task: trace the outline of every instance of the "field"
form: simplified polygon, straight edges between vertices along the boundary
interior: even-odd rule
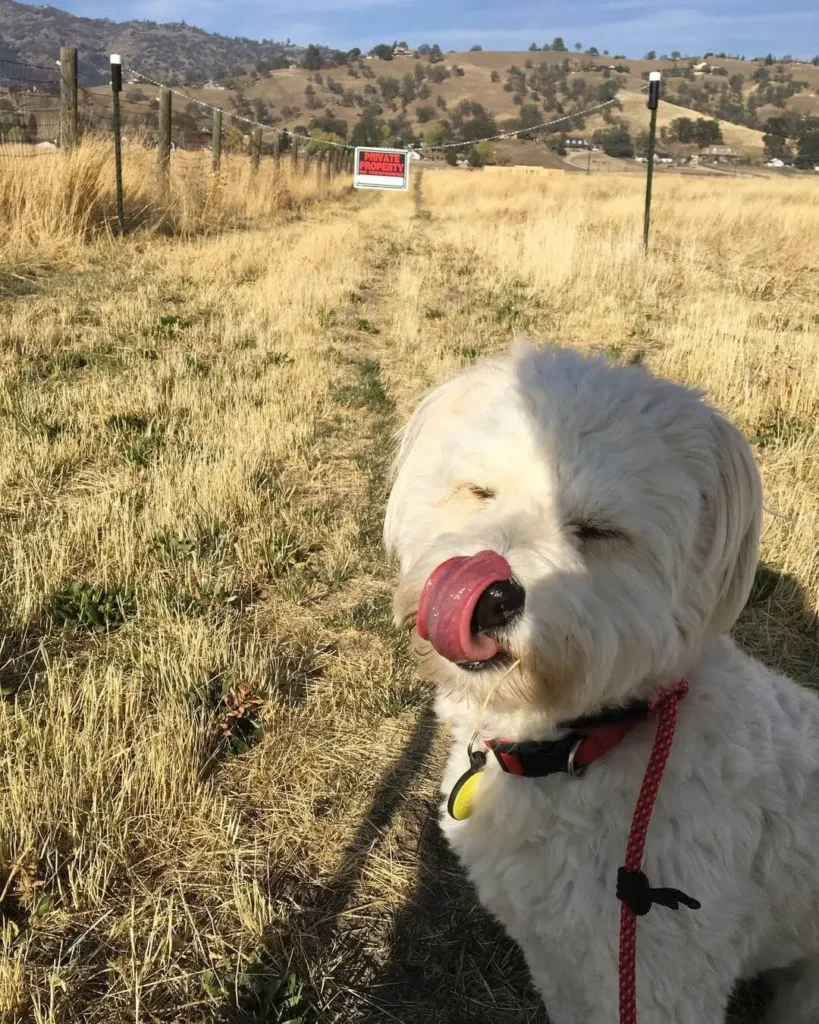
[[[11,1022],[167,1022],[272,1021],[469,1024],[545,1020],[518,955],[481,911],[436,833],[436,785],[445,743],[389,611],[394,572],[381,553],[379,538],[391,437],[426,386],[486,353],[502,351],[518,331],[603,353],[703,387],[752,439],[767,490],[763,566],[737,637],[765,661],[811,683],[819,666],[819,316],[819,198],[811,182],[658,178],[652,255],[641,255],[641,183],[628,177],[428,171],[423,182],[424,216],[417,217],[410,197],[350,193],[345,184],[282,180],[226,178],[220,202],[229,214],[212,236],[192,178],[180,176],[178,202],[154,208],[148,185],[131,214],[154,211],[124,244],[104,234],[112,196],[101,169],[80,151],[96,203],[57,204],[66,184],[58,160],[36,163],[38,178],[1,177],[0,248],[0,446],[3,651],[0,678],[0,1019]],[[190,215],[183,225],[167,223],[186,195]],[[732,1021],[757,1021],[741,1002]]]

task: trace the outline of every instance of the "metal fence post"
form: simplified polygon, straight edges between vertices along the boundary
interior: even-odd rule
[[[123,192],[120,104],[120,94],[122,90],[122,60],[119,54],[111,54],[110,61],[111,81],[113,104],[113,125],[115,160],[115,174],[118,218],[121,237],[125,235],[125,222]]]
[[[652,71],[649,78],[649,93],[648,106],[651,112],[649,137],[644,227],[644,250],[648,250],[649,243],[655,150],[656,146],[656,135],[661,76],[661,71]]]

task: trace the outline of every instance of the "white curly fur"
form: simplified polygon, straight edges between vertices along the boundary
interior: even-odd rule
[[[747,599],[756,569],[762,493],[751,453],[742,435],[694,392],[633,367],[617,367],[567,351],[520,344],[510,358],[483,362],[437,388],[423,400],[402,436],[385,526],[386,546],[400,559],[401,579],[395,598],[396,619],[412,627],[421,589],[432,570],[447,558],[490,549],[503,553],[526,592],[525,610],[503,641],[520,665],[503,680],[500,668],[468,673],[445,660],[412,633],[423,673],[438,684],[437,712],[455,736],[441,791],[446,795],[468,766],[466,751],[472,733],[521,740],[554,737],[557,723],[647,694],[684,676],[690,685],[647,840],[644,868],[653,886],[674,886],[702,901],[700,911],[655,908],[638,923],[637,975],[639,1024],[722,1024],[734,983],[765,971],[778,971],[768,1024],[818,1024],[819,1008],[819,699],[741,652],[727,635]],[[656,727],[645,722],[579,779],[562,775],[538,780],[505,775],[493,761],[483,774],[473,817],[458,823],[442,815],[443,829],[486,905],[522,947],[553,1024],[617,1024],[619,906],[614,883]],[[608,525],[618,536],[583,543],[572,526],[587,519]]]

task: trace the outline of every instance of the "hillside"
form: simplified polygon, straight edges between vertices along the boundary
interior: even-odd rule
[[[36,6],[8,0],[0,0],[0,59],[53,66],[61,45],[72,45],[78,48],[81,83],[93,85],[108,80],[109,55],[113,52],[121,53],[125,59],[135,61],[150,74],[166,80],[172,76],[181,82],[202,82],[209,78],[248,73],[260,62],[273,65],[288,55],[297,56],[303,51],[289,44],[221,36],[184,24],[159,24],[148,21],[118,21],[78,17],[48,5]]]
[[[615,120],[625,124],[635,139],[648,127],[644,88],[649,71],[664,71],[663,101],[658,119],[661,130],[679,117],[719,119],[723,141],[754,162],[763,158],[763,134],[768,117],[819,116],[819,67],[795,64],[771,68],[775,76],[784,80],[778,94],[770,86],[752,81],[763,65],[735,60],[717,60],[708,74],[694,73],[687,62],[596,58],[585,55],[497,51],[446,54],[444,61],[433,65],[425,58],[370,59],[317,72],[294,68],[244,76],[229,82],[228,91],[190,91],[196,98],[237,110],[262,121],[290,128],[330,127],[347,138],[368,110],[392,128],[394,136],[423,135],[435,122],[452,123],[454,111],[463,100],[480,103],[501,130],[520,128],[522,116],[532,125],[595,105],[615,95],[621,107],[566,123],[568,133],[588,136]],[[665,135],[664,147],[682,153],[692,150]],[[790,95],[794,81],[803,83]]]
[[[819,67],[712,57],[704,67],[695,59],[651,60],[549,51],[481,51],[440,55],[441,60],[409,53],[389,59],[355,57],[323,47],[312,69],[292,65],[305,56],[305,50],[290,43],[231,39],[181,24],[78,18],[51,7],[0,0],[0,59],[21,60],[52,66],[62,43],[79,46],[81,81],[107,93],[108,54],[119,51],[129,66],[154,79],[181,86],[189,96],[267,124],[300,132],[326,131],[334,137],[371,145],[379,141],[468,140],[558,119],[615,98],[618,103],[585,119],[568,120],[561,130],[588,138],[601,129],[624,126],[638,146],[649,121],[644,101],[646,80],[652,69],[664,72],[663,99],[659,117],[662,147],[682,157],[698,148],[676,137],[671,123],[680,117],[719,119],[722,140],[749,161],[761,161],[765,131],[794,139],[802,118],[819,117]],[[126,119],[150,125],[155,116],[155,90],[133,76],[126,92]],[[183,140],[194,138],[207,128],[208,115],[181,100],[175,101],[177,129]],[[205,82],[222,82],[222,89],[202,89]],[[797,151],[783,142],[782,156]],[[105,117],[102,105],[92,113]]]
[[[618,72],[592,58],[551,53],[471,52],[447,54],[442,62],[433,65],[425,58],[368,59],[315,72],[298,67],[229,78],[224,89],[186,88],[187,95],[281,128],[299,131],[327,130],[350,141],[367,118],[387,127],[393,139],[423,136],[437,123],[455,129],[461,102],[480,103],[489,116],[493,131],[520,129],[523,117],[530,126],[594,106],[613,96],[620,105],[566,122],[564,131],[590,138],[594,132],[617,123],[625,124],[635,141],[646,130],[649,118],[645,100],[645,75],[656,68],[671,70],[671,62],[617,61]],[[658,122],[662,131],[679,117],[715,116],[703,103],[701,113],[694,112],[689,97],[678,95],[685,78],[666,78]],[[720,118],[723,142],[754,162],[763,158],[763,131]],[[800,66],[798,72],[811,82],[809,88],[791,99],[801,107],[787,106],[785,110],[819,115],[819,68]],[[146,85],[133,85],[125,92],[132,110],[150,111],[155,92]],[[663,146],[682,155],[693,147],[677,144],[666,135]],[[759,107],[758,119],[783,113],[783,109]],[[188,114],[204,126],[207,118],[190,106]],[[758,65],[742,63],[748,78]],[[177,101],[178,112],[185,104]]]

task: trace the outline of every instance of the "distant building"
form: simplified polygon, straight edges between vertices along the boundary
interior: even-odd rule
[[[567,137],[565,141],[565,145],[567,149],[578,150],[590,149],[590,145],[588,141],[581,137]]]
[[[217,82],[210,80],[206,82],[200,87],[203,89],[224,91],[225,87]]]
[[[711,145],[700,151],[700,157],[704,159],[737,159],[741,155],[739,151],[725,145]]]
[[[393,51],[393,57],[412,57],[412,51],[405,47],[396,46]]]

